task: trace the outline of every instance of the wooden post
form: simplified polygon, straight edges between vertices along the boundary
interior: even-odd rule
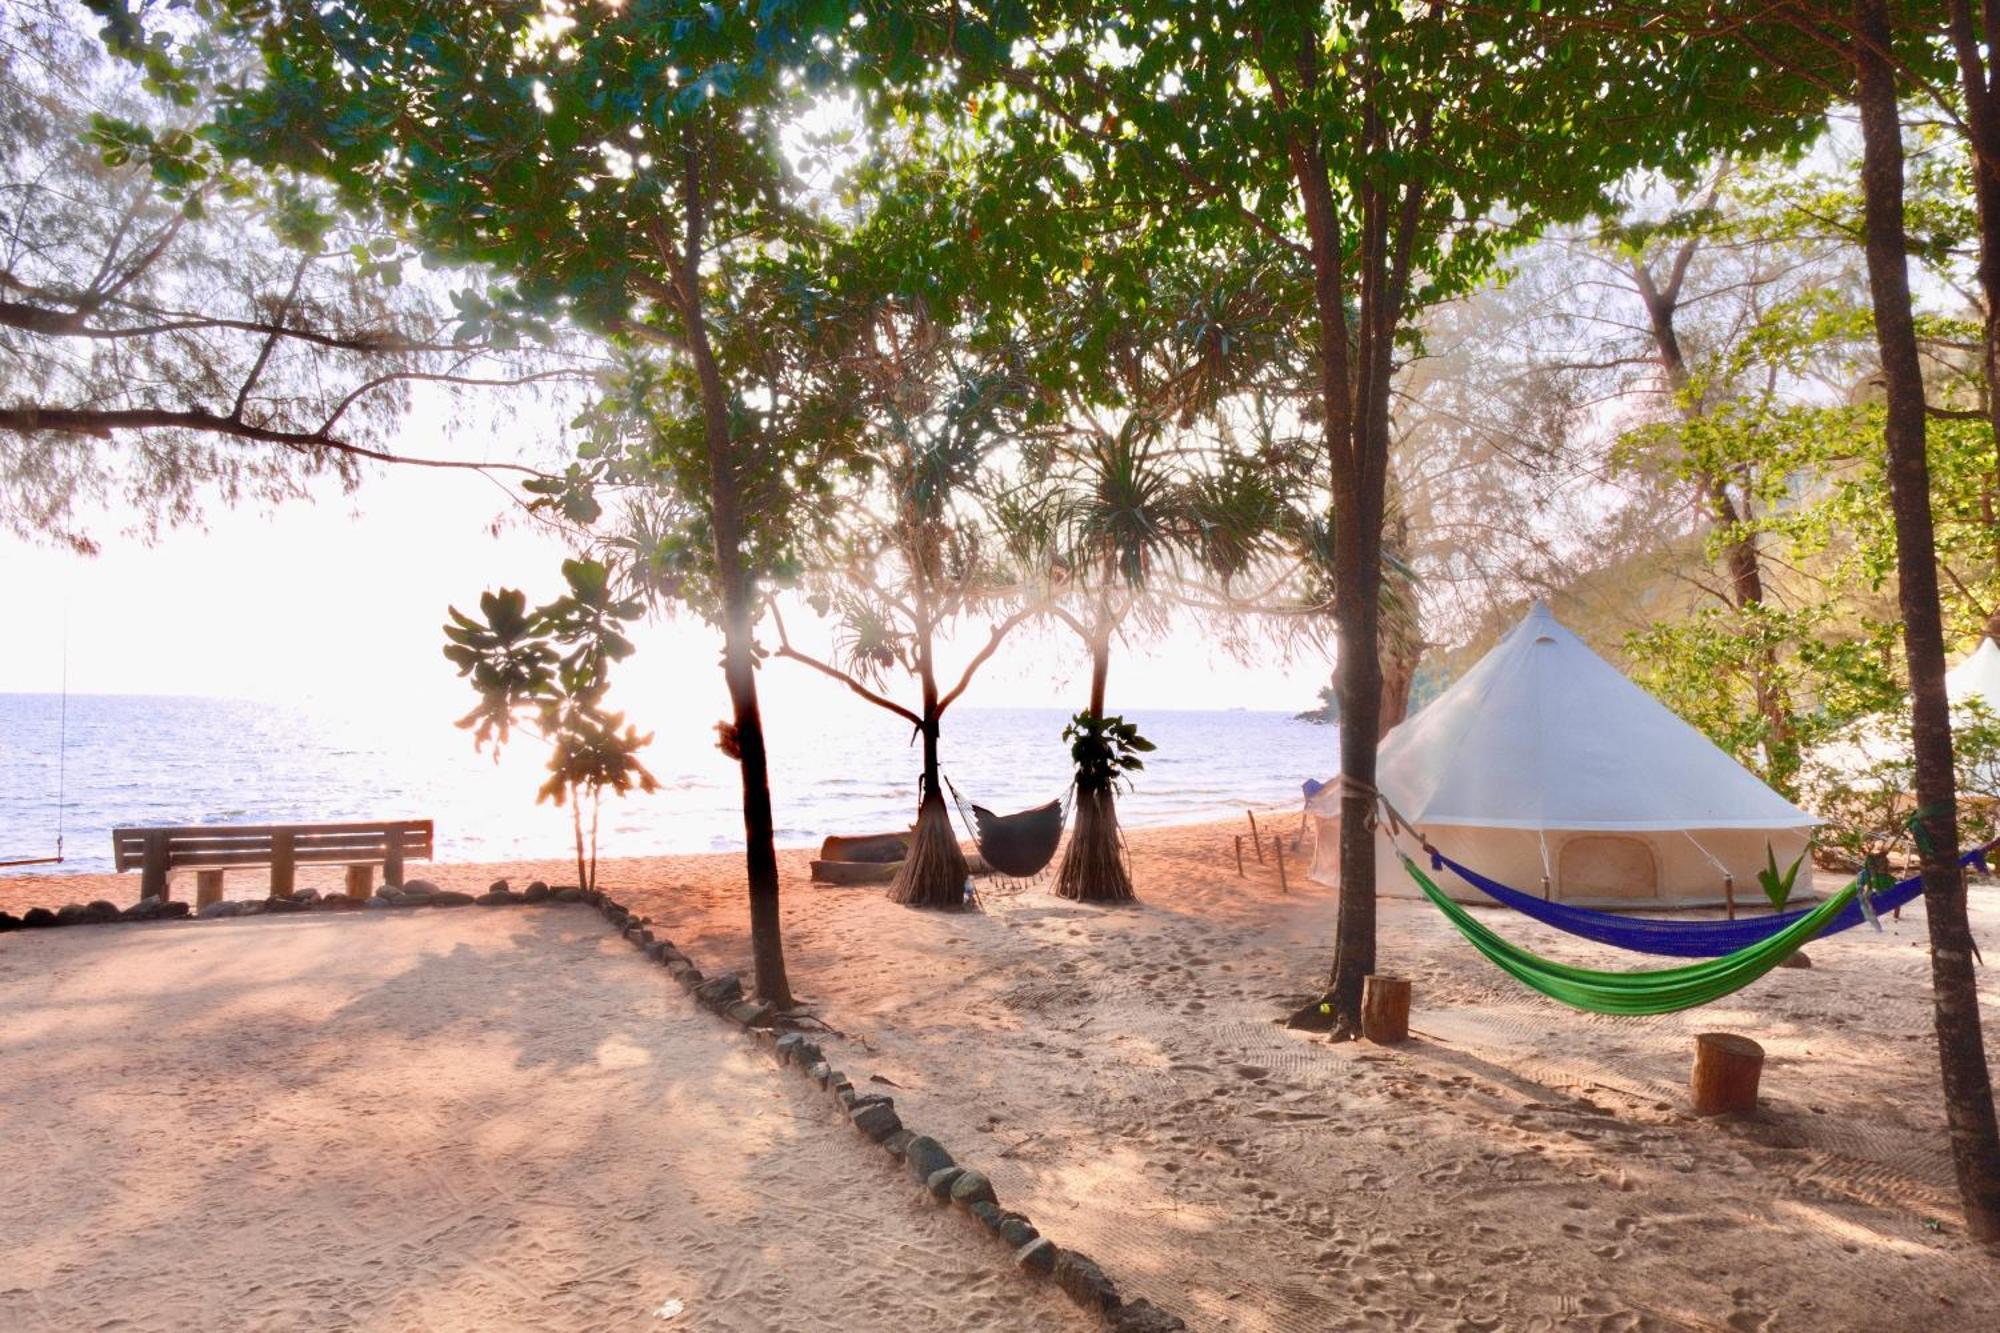
[[[1725,873],[1725,891],[1727,918],[1731,920],[1736,920],[1736,906],[1734,888],[1733,875]]]
[[[1698,1034],[1690,1084],[1694,1112],[1699,1115],[1745,1113],[1755,1110],[1764,1052],[1756,1041],[1736,1034],[1709,1032]]]
[[[1371,974],[1364,978],[1362,1002],[1362,1035],[1368,1040],[1377,1044],[1397,1044],[1407,1039],[1411,988],[1410,981],[1403,978]]]
[[[400,887],[403,882],[403,848],[400,828],[391,828],[386,836],[384,857],[382,869],[383,884],[387,887]]]
[[[345,891],[348,897],[365,901],[372,896],[374,871],[371,864],[349,865],[346,869]]]
[[[1273,845],[1281,892],[1288,894],[1288,887],[1284,863],[1283,842],[1282,835],[1274,834]]]
[[[1236,867],[1239,878],[1245,877],[1243,858],[1243,835],[1239,834],[1234,837]]]
[[[155,897],[164,901],[170,897],[168,874],[168,834],[161,829],[146,832],[140,893],[142,898]]]
[[[225,871],[221,869],[207,869],[197,871],[197,893],[195,906],[197,910],[222,899],[224,895],[224,879]]]
[[[1550,900],[1551,894],[1551,881],[1548,875],[1544,874],[1541,878],[1542,897],[1544,901]]]
[[[1246,811],[1251,831],[1250,835],[1259,865],[1264,863],[1264,857],[1261,846],[1261,839],[1255,820],[1254,811]]]
[[[295,880],[295,859],[294,836],[293,831],[281,829],[272,833],[272,854],[270,880],[271,896],[289,898],[293,896]]]

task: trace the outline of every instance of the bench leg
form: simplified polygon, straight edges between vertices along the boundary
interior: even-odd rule
[[[388,887],[400,887],[404,880],[403,850],[400,833],[392,831],[387,839],[382,870],[383,884]]]
[[[290,898],[294,895],[295,875],[294,835],[291,831],[281,830],[273,834],[273,847],[270,884],[272,897]]]
[[[224,871],[219,869],[197,871],[197,893],[195,906],[197,910],[222,899],[224,895]]]
[[[166,834],[154,832],[146,834],[140,893],[141,898],[158,898],[164,901],[170,896],[168,877],[168,848]]]
[[[345,890],[348,897],[364,901],[372,897],[374,869],[373,865],[350,865],[346,869],[346,879]]]

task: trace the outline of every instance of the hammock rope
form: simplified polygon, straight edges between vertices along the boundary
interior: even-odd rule
[[[1572,1008],[1607,1015],[1660,1015],[1707,1005],[1755,982],[1825,930],[1847,908],[1856,907],[1863,885],[1859,878],[1839,893],[1807,911],[1775,934],[1721,957],[1669,969],[1627,972],[1597,971],[1548,960],[1512,944],[1473,918],[1465,908],[1451,899],[1400,849],[1401,863],[1423,893],[1479,952],[1523,985]]]
[[[1572,935],[1635,952],[1674,957],[1709,958],[1733,954],[1780,933],[1808,916],[1811,908],[1728,921],[1692,921],[1637,918],[1550,901],[1500,883],[1457,862],[1426,842],[1423,846],[1434,871],[1447,869],[1471,886],[1513,910]],[[1923,894],[1920,874],[1870,895],[1869,904],[1876,912],[1898,910]],[[1828,936],[1860,925],[1866,917],[1859,900],[1850,903],[1819,932]],[[1960,860],[1960,866],[1978,865],[1984,871],[1987,846],[1968,851]]]

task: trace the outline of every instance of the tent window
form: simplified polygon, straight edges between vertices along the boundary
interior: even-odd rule
[[[1558,894],[1562,899],[1655,899],[1659,897],[1659,870],[1652,846],[1645,839],[1628,835],[1585,834],[1566,838],[1559,851]]]

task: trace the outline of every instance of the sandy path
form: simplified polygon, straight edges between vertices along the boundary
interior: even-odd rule
[[[1236,878],[1228,841],[1240,823],[1134,832],[1141,908],[1108,911],[1064,903],[1039,890],[991,894],[983,916],[919,913],[889,905],[878,891],[809,885],[802,853],[785,853],[787,946],[795,989],[840,1033],[825,1043],[847,1069],[892,1077],[901,1109],[992,1176],[1001,1194],[1058,1241],[1095,1254],[1130,1295],[1146,1295],[1201,1329],[1293,1333],[1330,1328],[1956,1330],[1990,1325],[2000,1305],[2000,1258],[1984,1256],[1959,1233],[1930,1033],[1928,968],[1920,906],[1879,936],[1862,929],[1811,947],[1815,969],[1776,972],[1744,993],[1690,1016],[1599,1020],[1525,993],[1475,955],[1426,903],[1383,901],[1381,965],[1414,978],[1416,1041],[1395,1050],[1325,1044],[1273,1023],[1324,976],[1335,896],[1294,876],[1287,895],[1267,868]],[[738,860],[716,855],[608,863],[604,882],[649,913],[708,970],[749,964]],[[1712,1027],[1745,1033],[1766,1045],[1765,1107],[1747,1122],[1700,1121],[1682,1113],[1692,1033]],[[1512,938],[1551,956],[1617,969],[1650,964],[1497,912],[1489,919]],[[1973,889],[1973,930],[2000,959],[2000,887]],[[484,887],[495,867],[439,867],[430,877],[456,887]],[[2000,978],[1982,970],[1989,1033],[2000,1033]],[[93,897],[82,883],[28,901]],[[554,861],[504,873],[562,874]]]
[[[0,937],[0,1147],[7,1159],[0,1199],[0,1328],[677,1329],[1062,1329],[1084,1324],[1060,1295],[1008,1272],[1005,1253],[968,1220],[920,1203],[888,1161],[738,1036],[703,1014],[582,907],[86,928]],[[671,1322],[653,1315],[671,1297],[686,1306]]]

